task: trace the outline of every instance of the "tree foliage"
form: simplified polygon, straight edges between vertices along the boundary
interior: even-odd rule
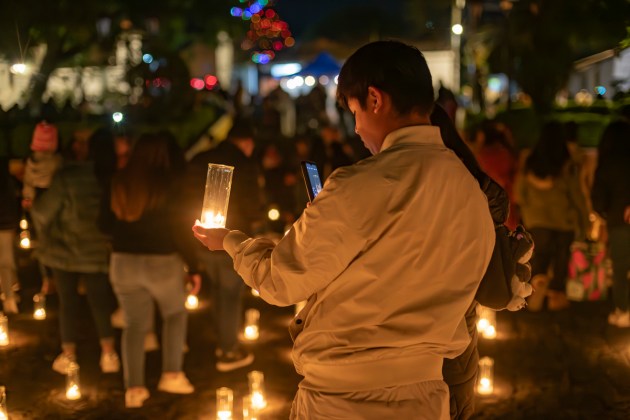
[[[201,39],[210,44],[216,41],[216,33],[221,29],[237,34],[241,27],[229,14],[229,9],[233,2],[229,0],[143,0],[84,0],[80,2],[68,0],[43,1],[38,0],[2,0],[0,4],[0,56],[12,62],[25,62],[32,46],[46,44],[46,52],[38,72],[32,75],[30,86],[30,96],[29,107],[36,113],[49,76],[55,68],[68,65],[105,65],[110,55],[117,35],[122,31],[131,28],[150,35],[153,43],[174,55],[195,40]]]
[[[544,114],[550,110],[557,92],[566,85],[575,60],[603,50],[616,47],[626,37],[626,29],[630,22],[630,3],[626,0],[522,0],[513,4],[514,6],[507,16],[507,23],[489,58],[490,67],[493,72],[503,72],[512,75],[514,79],[531,98],[536,109]]]

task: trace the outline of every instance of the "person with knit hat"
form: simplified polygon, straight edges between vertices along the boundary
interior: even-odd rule
[[[30,211],[33,205],[33,200],[50,186],[54,174],[61,165],[62,161],[61,155],[57,153],[59,140],[57,126],[44,120],[36,125],[32,138],[30,148],[32,152],[26,161],[22,191],[22,199],[21,204],[24,211]],[[51,280],[51,270],[47,267],[40,263],[40,270],[42,274],[42,293],[49,294],[54,288],[54,284]],[[34,227],[36,234],[41,231],[42,227],[35,224]]]
[[[42,121],[36,125],[30,146],[32,153],[27,159],[23,183],[22,196],[22,207],[26,210],[30,210],[33,201],[39,190],[47,189],[50,185],[53,175],[61,163],[61,156],[57,153],[58,145],[58,131],[56,126],[45,121]]]

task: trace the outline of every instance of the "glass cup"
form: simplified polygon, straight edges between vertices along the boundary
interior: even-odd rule
[[[209,163],[208,167],[203,204],[200,222],[203,227],[208,228],[225,228],[227,211],[228,207],[234,167],[220,164]]]

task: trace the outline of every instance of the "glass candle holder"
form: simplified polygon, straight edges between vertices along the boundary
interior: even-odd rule
[[[5,386],[0,386],[0,420],[7,420],[8,418],[8,410],[6,400],[6,390]]]
[[[46,299],[45,295],[41,293],[38,293],[33,296],[33,300],[34,306],[33,315],[34,319],[41,320],[46,319]]]
[[[209,163],[208,167],[203,204],[200,222],[203,227],[208,228],[225,228],[228,207],[234,167],[225,165]]]
[[[477,388],[477,392],[481,395],[489,395],[493,393],[493,374],[494,360],[489,357],[484,357],[479,360],[479,370]]]
[[[77,400],[81,398],[81,394],[79,376],[79,365],[74,362],[70,362],[67,369],[66,376],[66,398],[69,400]]]
[[[19,236],[20,240],[19,239],[19,244],[22,249],[27,249],[31,248],[31,242],[30,231],[28,230],[25,230],[21,231]]]
[[[478,322],[477,320],[477,329],[480,334],[485,338],[492,339],[496,337],[496,312],[489,308],[479,305],[477,307]]]
[[[260,312],[256,309],[248,309],[245,313],[245,318],[244,337],[246,340],[253,341],[257,340],[259,337],[259,324]]]
[[[189,294],[186,299],[185,305],[186,309],[190,310],[194,310],[198,309],[199,303],[199,301],[197,296],[192,294]]]
[[[2,313],[0,313],[0,347],[4,347],[9,345],[9,335],[8,318]]]
[[[245,395],[242,400],[243,416],[243,420],[257,420],[258,418],[258,411],[252,404],[252,399],[250,395]]]
[[[264,387],[264,376],[263,372],[259,371],[250,371],[248,375],[249,388],[251,400],[251,406],[256,410],[260,410],[266,407],[267,404],[266,399]]]
[[[217,389],[216,394],[216,398],[217,412],[216,416],[217,420],[228,420],[232,419],[233,401],[233,393],[232,389],[226,387],[222,387]]]

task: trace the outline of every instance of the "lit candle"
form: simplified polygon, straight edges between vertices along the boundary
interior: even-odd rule
[[[488,339],[492,339],[496,338],[496,312],[489,308],[479,305],[477,307],[478,322],[477,320],[477,330],[484,338]]]
[[[259,291],[253,288],[251,290],[251,294],[255,297],[259,297],[260,295]]]
[[[243,409],[243,420],[257,420],[258,418],[258,411],[252,404],[252,400],[251,396],[248,395],[243,397],[242,401]]]
[[[226,387],[222,387],[217,389],[216,394],[217,412],[217,416],[216,416],[218,420],[228,420],[232,419],[233,399],[233,393],[232,389]]]
[[[20,229],[24,230],[28,229],[29,225],[27,219],[24,217],[23,216],[19,223],[19,225]]]
[[[38,293],[33,296],[34,308],[33,317],[38,320],[42,320],[46,319],[46,309],[45,302],[46,304],[46,299],[44,294]]]
[[[245,313],[245,321],[244,336],[246,340],[254,341],[259,338],[259,327],[258,323],[260,315],[260,312],[256,309],[248,309]]]
[[[259,371],[252,371],[247,374],[248,378],[251,401],[251,406],[256,410],[260,410],[266,407],[267,404],[265,396],[264,385],[264,374]]]
[[[226,223],[226,219],[234,167],[231,166],[209,163],[206,181],[205,190],[200,223],[204,228],[224,228]]]
[[[482,357],[479,362],[479,377],[477,387],[477,392],[482,395],[489,395],[493,393],[493,370],[494,360],[489,357]]]
[[[7,420],[8,418],[8,411],[6,401],[6,390],[5,386],[0,386],[0,420]]]
[[[31,246],[30,232],[27,230],[23,230],[25,231],[20,232],[20,241],[19,243],[21,248],[25,249],[29,249]]]
[[[8,346],[9,342],[8,327],[8,319],[4,314],[0,313],[0,347],[3,347]]]
[[[186,309],[190,310],[194,310],[198,309],[199,303],[198,297],[196,295],[190,294],[187,297],[185,305]]]
[[[81,395],[79,379],[79,368],[78,363],[70,362],[68,366],[66,380],[66,398],[69,400],[77,400],[81,398]]]

